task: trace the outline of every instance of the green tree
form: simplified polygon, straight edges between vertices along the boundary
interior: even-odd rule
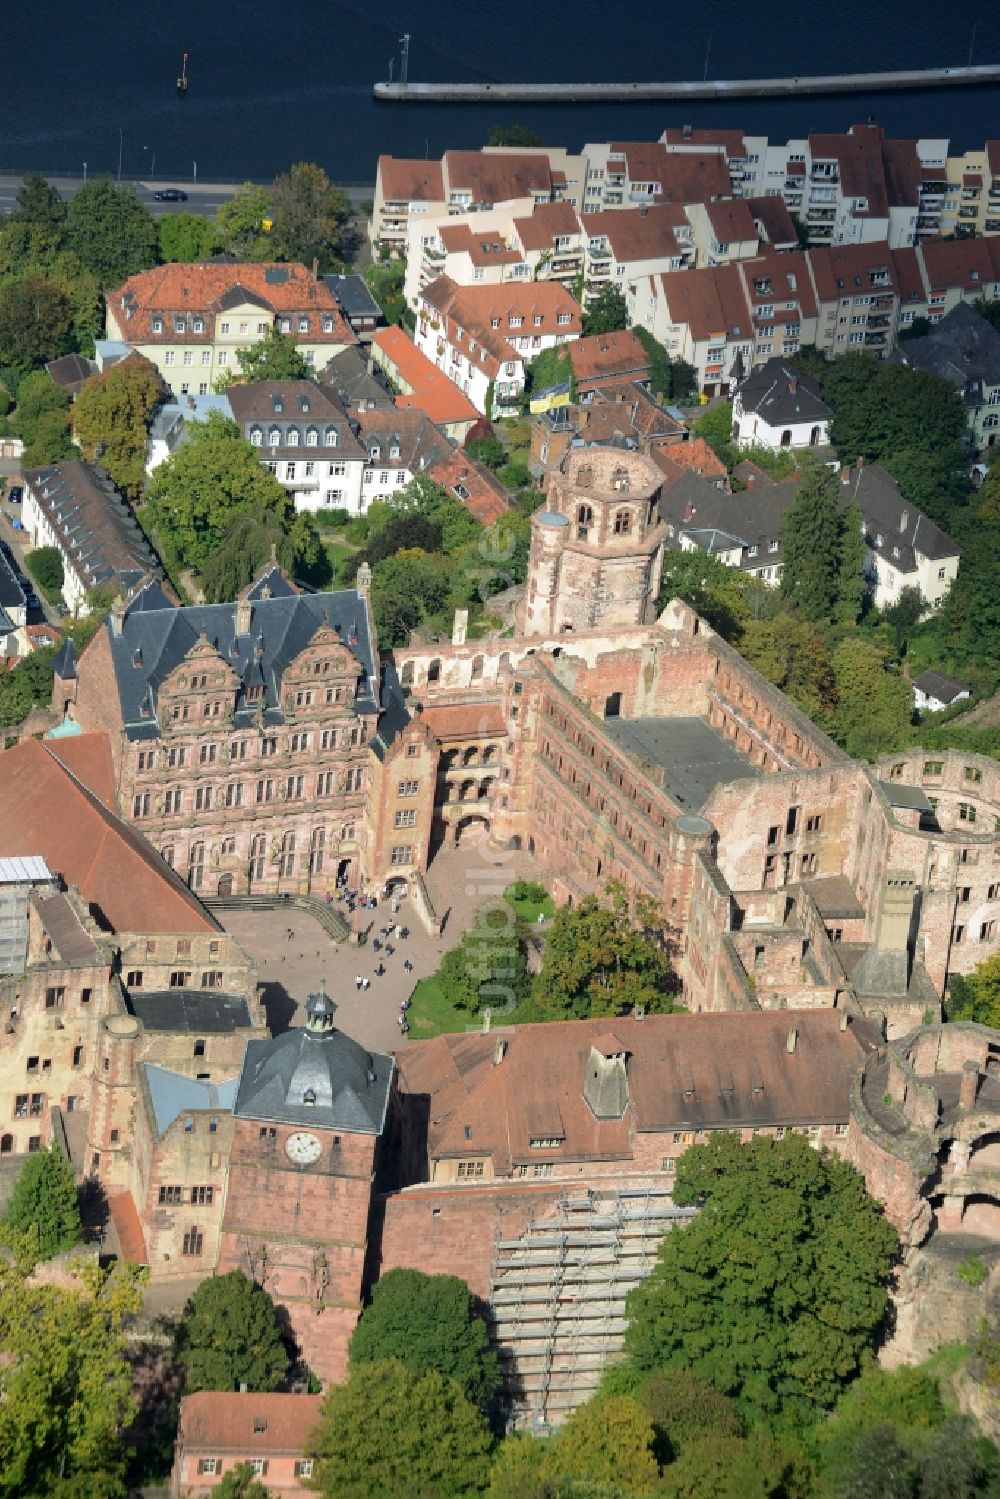
[[[273,182],[269,194],[273,224],[270,241],[277,247],[280,258],[310,265],[314,258],[319,260],[321,270],[336,269],[341,263],[342,233],[350,214],[350,203],[345,193],[331,184],[326,172],[314,163],[298,162]]]
[[[810,1499],[815,1492],[807,1464],[762,1433],[744,1440],[733,1436],[699,1440],[690,1444],[665,1471],[660,1493],[667,1499]]]
[[[276,478],[263,468],[253,447],[243,439],[236,424],[213,412],[206,422],[190,424],[188,441],[155,470],[147,490],[147,519],[183,564],[202,569],[238,514],[252,514],[260,520],[270,519],[293,534],[296,523],[292,502]]]
[[[263,381],[286,380],[312,380],[314,375],[293,338],[283,335],[276,326],[272,325],[262,339],[248,348],[237,351],[236,356],[241,375],[232,374],[223,384],[249,384]]]
[[[71,347],[71,311],[69,301],[59,284],[42,273],[30,271],[0,289],[0,357],[5,368],[11,368],[18,377],[69,351]]]
[[[72,441],[68,417],[54,411],[43,414],[35,425],[30,439],[26,442],[21,461],[25,468],[40,467],[57,462],[63,459],[77,456]]]
[[[263,224],[272,217],[268,190],[248,181],[229,199],[218,207],[215,219],[216,236],[223,249],[238,259],[259,262],[274,258],[274,250]]]
[[[349,1343],[350,1366],[397,1360],[417,1376],[432,1370],[459,1385],[468,1401],[486,1409],[501,1385],[499,1358],[490,1346],[485,1322],[476,1313],[473,1298],[465,1282],[451,1275],[427,1275],[413,1269],[400,1268],[389,1271],[374,1286],[370,1306],[364,1310]]]
[[[105,1271],[90,1263],[81,1269],[73,1289],[34,1282],[16,1257],[0,1259],[0,1495],[5,1499],[125,1499],[125,1458],[120,1435],[135,1412],[131,1370],[126,1357],[125,1328],[141,1307],[141,1285],[146,1272],[124,1263]]]
[[[782,532],[784,561],[780,586],[782,595],[794,605],[807,620],[824,621],[831,618],[840,593],[843,525],[839,501],[838,478],[835,472],[813,464],[804,474],[794,501],[784,518]]]
[[[11,670],[0,674],[0,727],[10,727],[20,723],[36,707],[49,705],[52,687],[52,662],[55,655],[55,648],[48,647],[35,651]]]
[[[531,988],[525,944],[518,934],[510,908],[496,908],[488,907],[479,913],[476,923],[464,934],[460,944],[446,953],[436,976],[445,1001],[455,1008],[474,1014],[488,1008],[493,1012],[507,1012],[527,999]]]
[[[450,555],[469,542],[478,540],[483,532],[478,520],[459,500],[440,485],[423,475],[415,477],[385,501],[385,525],[397,513],[418,515],[440,528],[442,550]]]
[[[916,316],[908,326],[899,328],[898,341],[902,343],[926,336],[931,331],[932,325],[929,319],[923,316]]]
[[[715,405],[694,424],[693,430],[695,435],[703,438],[730,472],[739,460],[740,455],[732,440],[733,424],[733,406],[731,400]]]
[[[822,635],[810,621],[793,615],[783,614],[776,619],[749,620],[743,628],[739,649],[749,662],[775,685],[788,694],[797,705],[813,719],[824,722],[837,703],[837,686],[829,650]]]
[[[383,647],[406,644],[410,633],[420,622],[443,608],[449,593],[449,583],[444,558],[415,549],[400,551],[380,562],[373,570],[371,601],[379,642]]]
[[[465,450],[475,459],[494,472],[501,469],[507,460],[507,451],[501,440],[492,432],[472,438],[471,432],[465,444]]]
[[[104,291],[116,287],[131,276],[156,264],[159,257],[159,237],[157,224],[131,187],[118,187],[108,178],[95,178],[79,188],[70,201],[67,209],[65,234],[68,247],[74,251],[83,267],[93,273]]]
[[[638,1387],[636,1396],[671,1458],[695,1442],[744,1436],[744,1424],[737,1403],[686,1369],[669,1369],[649,1375]]]
[[[920,1367],[905,1367],[890,1371],[872,1365],[842,1393],[830,1419],[816,1427],[816,1445],[822,1470],[834,1483],[853,1464],[859,1437],[875,1428],[886,1428],[897,1434],[905,1434],[907,1442],[919,1433],[928,1434],[942,1425],[946,1414],[936,1380]]]
[[[859,456],[872,461],[883,461],[892,454],[909,451],[930,452],[950,449],[961,442],[967,427],[962,399],[951,383],[942,377],[904,365],[889,365],[868,354],[848,353],[831,362],[823,377],[823,396],[835,411],[830,436],[842,462],[853,463]]]
[[[837,705],[830,723],[830,732],[852,756],[871,759],[907,740],[912,710],[912,693],[910,685],[901,673],[888,670],[889,654],[870,640],[855,636],[843,639],[833,651],[831,659],[836,685]]]
[[[55,187],[38,173],[30,173],[22,179],[17,191],[17,209],[14,216],[22,222],[45,228],[58,238],[66,217],[66,206]]]
[[[949,1021],[970,1021],[1000,1029],[1000,954],[994,954],[981,962],[972,972],[965,976],[955,974],[951,976],[946,1004],[946,1016]]]
[[[289,1358],[276,1319],[274,1303],[266,1291],[237,1270],[224,1275],[216,1275],[204,1281],[187,1302],[176,1333],[175,1354],[186,1370],[185,1389],[190,1393],[200,1390],[238,1390],[243,1383],[252,1391],[274,1391],[288,1372]]]
[[[213,1499],[271,1499],[272,1491],[256,1477],[250,1463],[241,1463],[225,1472],[220,1483],[214,1488]]]
[[[903,656],[908,641],[926,611],[926,605],[919,588],[915,586],[908,586],[903,588],[895,602],[882,610],[882,617],[890,626],[897,655]]]
[[[25,557],[26,566],[47,597],[54,597],[58,595],[64,583],[64,572],[61,553],[56,546],[43,546],[28,552]]]
[[[666,954],[654,941],[633,926],[627,900],[620,890],[610,888],[604,903],[589,895],[576,905],[558,908],[547,937],[542,968],[533,986],[533,1001],[543,1019],[622,1015],[641,1005],[651,1012],[669,1011],[674,1007],[667,987],[670,970]]]
[[[295,538],[285,530],[273,516],[266,515],[261,519],[249,512],[239,512],[230,521],[204,565],[202,580],[206,601],[212,603],[227,602],[235,599],[263,571],[272,555],[279,564],[291,573],[297,564]],[[299,517],[296,526],[305,518]]]
[[[664,1237],[652,1275],[628,1295],[625,1353],[639,1369],[684,1368],[764,1412],[809,1411],[829,1405],[858,1370],[887,1308],[886,1282],[897,1239],[857,1172],[844,1161],[816,1153],[803,1137],[757,1138],[744,1146],[737,1135],[722,1134],[685,1152],[678,1162],[673,1198],[679,1205],[699,1203],[702,1211],[689,1223]]]
[[[739,644],[751,617],[770,617],[776,606],[775,594],[772,590],[699,549],[686,552],[667,551],[664,556],[658,607],[662,611],[675,596],[689,604],[730,644]]]
[[[623,330],[628,327],[628,310],[624,294],[615,283],[608,283],[584,309],[582,323],[584,336],[604,334]]]
[[[545,390],[565,384],[569,384],[569,399],[573,402],[576,398],[576,383],[568,345],[560,344],[544,350],[526,366],[526,389],[529,394]]]
[[[860,508],[854,503],[845,509],[840,517],[840,538],[838,547],[836,589],[832,612],[833,619],[839,623],[853,625],[858,621],[863,609],[867,584],[863,573],[866,556],[865,528]]]
[[[356,1366],[345,1384],[330,1386],[324,1400],[316,1446],[318,1491],[328,1499],[396,1499],[405,1494],[420,1499],[449,1499],[453,1496],[479,1492],[485,1487],[493,1442],[484,1418],[463,1396],[460,1385],[433,1370],[417,1375],[396,1360]]]
[[[665,347],[640,325],[635,325],[632,331],[645,350],[649,363],[650,376],[649,383],[652,394],[659,400],[675,401],[693,394],[696,388],[696,370],[684,360],[671,359]]]
[[[74,437],[86,461],[100,463],[116,486],[134,500],[142,493],[146,476],[145,464],[150,421],[157,407],[166,399],[167,391],[155,366],[144,358],[133,356],[84,381],[72,411]]]
[[[364,270],[364,279],[381,310],[387,324],[396,325],[403,321],[407,308],[403,292],[405,273],[405,260],[395,260],[388,262],[374,262]]]
[[[913,1456],[892,1426],[883,1424],[864,1429],[857,1436],[832,1486],[836,1499],[915,1499],[917,1483],[917,1466]]]
[[[75,1176],[71,1167],[54,1144],[29,1156],[21,1169],[9,1200],[3,1223],[6,1238],[34,1231],[37,1235],[37,1258],[47,1260],[81,1242],[83,1235]]]
[[[160,259],[164,262],[194,263],[208,259],[214,253],[218,243],[218,232],[213,222],[205,216],[186,212],[175,214],[164,214],[159,220],[158,230]]]
[[[546,1465],[548,1472],[555,1481],[588,1480],[615,1484],[629,1494],[645,1494],[658,1488],[659,1468],[654,1452],[655,1435],[647,1415],[636,1401],[625,1395],[598,1401],[589,1401],[575,1410],[551,1444]]]

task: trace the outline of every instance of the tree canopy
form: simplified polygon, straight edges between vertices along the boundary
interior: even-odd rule
[[[277,380],[313,380],[314,373],[299,350],[295,339],[282,334],[277,325],[272,325],[262,339],[245,349],[237,350],[236,355],[240,370],[239,377],[232,373],[221,383],[225,385],[236,383],[245,384]]]
[[[528,970],[526,946],[516,927],[511,910],[498,903],[496,907],[486,907],[478,914],[476,923],[465,932],[461,942],[445,954],[436,976],[438,984],[447,1003],[456,1009],[474,1015],[488,1008],[494,1015],[509,1013],[528,999],[532,981]]]
[[[350,215],[350,204],[346,194],[331,183],[325,171],[313,162],[299,162],[275,179],[268,193],[272,223],[270,240],[277,250],[276,258],[298,261],[310,266],[314,258],[319,261],[321,270],[337,269],[341,264],[343,229]]]
[[[857,1374],[887,1307],[886,1283],[897,1238],[851,1165],[817,1153],[802,1136],[758,1138],[744,1145],[736,1135],[724,1134],[686,1151],[678,1161],[673,1196],[678,1205],[697,1203],[702,1209],[690,1223],[665,1235],[651,1276],[628,1295],[625,1351],[639,1370],[684,1368],[766,1413],[797,1409],[801,1415],[832,1403],[843,1386]]]
[[[782,594],[808,620],[821,621],[839,617],[852,624],[859,615],[863,589],[861,566],[864,556],[859,513],[855,506],[847,511],[841,509],[838,473],[813,463],[805,471],[794,500],[783,520],[783,566],[780,585]]]
[[[226,201],[219,205],[214,221],[216,236],[222,248],[237,259],[260,262],[277,257],[263,225],[271,214],[267,189],[252,182],[246,182]]]
[[[548,931],[542,968],[532,987],[532,1008],[542,1020],[622,1015],[641,1005],[653,1012],[671,1011],[673,1003],[668,985],[670,970],[667,955],[655,941],[633,925],[627,900],[622,891],[609,887],[605,901],[589,895],[575,905],[559,907]],[[649,913],[651,928],[657,925],[656,912]]]
[[[953,974],[949,980],[946,1014],[948,1021],[970,1021],[1000,1029],[1000,952],[983,960],[969,975]]]
[[[187,1302],[176,1333],[175,1354],[186,1370],[185,1387],[188,1393],[200,1390],[238,1390],[243,1383],[252,1391],[274,1391],[286,1375],[290,1361],[276,1318],[274,1303],[265,1289],[250,1281],[240,1270],[205,1279]]]
[[[47,1260],[81,1242],[83,1235],[75,1176],[72,1168],[54,1144],[28,1156],[22,1166],[9,1200],[3,1223],[5,1237],[35,1233],[38,1259]]]
[[[615,283],[609,282],[584,309],[582,321],[584,336],[603,334],[625,330],[628,326],[628,310],[624,294]]]
[[[355,1365],[346,1383],[330,1386],[324,1400],[316,1448],[318,1491],[327,1499],[396,1499],[403,1493],[429,1499],[480,1492],[485,1486],[494,1441],[484,1419],[463,1394],[459,1384],[432,1370],[417,1375],[397,1360]]]
[[[150,421],[157,407],[166,399],[167,391],[156,367],[144,358],[132,356],[91,377],[84,382],[72,410],[73,431],[85,460],[100,463],[117,487],[134,499],[141,495],[146,476],[145,464]]]
[[[67,350],[71,341],[72,319],[70,300],[58,282],[40,271],[29,271],[0,288],[0,348],[4,367],[9,368],[19,377],[54,359]]]
[[[165,262],[193,263],[208,259],[218,247],[218,232],[214,223],[205,216],[193,213],[167,213],[160,218],[158,226],[160,258]]]
[[[263,467],[253,446],[242,438],[237,425],[213,411],[205,422],[189,426],[189,440],[155,470],[147,490],[146,518],[181,564],[203,570],[214,549],[225,539],[228,528],[239,515],[253,515],[260,521],[271,520],[290,537],[296,556],[306,554],[315,542],[315,530],[307,516],[296,516],[293,503],[276,478]]]
[[[229,1469],[224,1473],[220,1482],[213,1490],[213,1499],[271,1499],[272,1491],[255,1475],[250,1463],[246,1462]]]
[[[156,223],[131,186],[117,186],[108,178],[95,178],[81,186],[69,201],[66,215],[65,236],[68,247],[74,251],[83,267],[93,273],[104,291],[116,287],[129,277],[156,264],[159,257],[159,232]]]
[[[106,1271],[91,1263],[81,1268],[74,1288],[35,1283],[16,1259],[0,1256],[0,1497],[12,1499],[125,1499],[125,1456],[120,1435],[134,1413],[131,1370],[126,1358],[125,1327],[140,1309],[143,1270],[121,1263]]]
[[[351,1367],[394,1359],[405,1365],[410,1372],[419,1375],[431,1370],[458,1383],[467,1400],[485,1410],[499,1389],[501,1376],[498,1358],[490,1346],[485,1322],[477,1314],[467,1283],[452,1275],[427,1275],[414,1269],[396,1268],[381,1277],[373,1289],[371,1304],[365,1309],[350,1339],[349,1356]]]

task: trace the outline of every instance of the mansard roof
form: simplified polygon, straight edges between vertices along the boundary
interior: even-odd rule
[[[336,1029],[319,1034],[306,1027],[293,1029],[273,1039],[248,1042],[234,1108],[235,1116],[374,1135],[382,1134],[394,1070],[393,1057],[371,1052]]]

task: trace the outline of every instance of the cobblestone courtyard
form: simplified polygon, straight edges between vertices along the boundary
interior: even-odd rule
[[[388,901],[380,901],[375,911],[355,910],[355,929],[371,928],[366,944],[334,943],[313,918],[301,911],[225,912],[223,925],[257,961],[270,1027],[275,1034],[303,1022],[302,1004],[322,983],[338,1006],[337,1024],[345,1033],[374,1050],[387,1051],[406,1043],[398,1028],[399,1008],[418,980],[435,973],[445,952],[456,945],[482,905],[497,898],[515,878],[540,878],[539,868],[527,853],[493,850],[483,841],[440,850],[428,870],[426,881],[434,907],[444,923],[441,937],[429,937],[409,899],[403,901],[394,919]],[[408,939],[394,943],[390,958],[371,949],[371,938],[393,919],[409,929]],[[358,992],[357,976],[371,980],[369,990]],[[385,975],[375,976],[381,958]],[[412,972],[403,970],[406,959],[412,964]]]

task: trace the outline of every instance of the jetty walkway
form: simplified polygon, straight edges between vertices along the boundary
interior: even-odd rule
[[[379,82],[374,85],[374,98],[388,102],[427,103],[461,103],[496,102],[536,103],[719,100],[811,94],[830,95],[1000,84],[1000,63],[980,66],[757,79],[652,82],[582,83],[513,83]]]

